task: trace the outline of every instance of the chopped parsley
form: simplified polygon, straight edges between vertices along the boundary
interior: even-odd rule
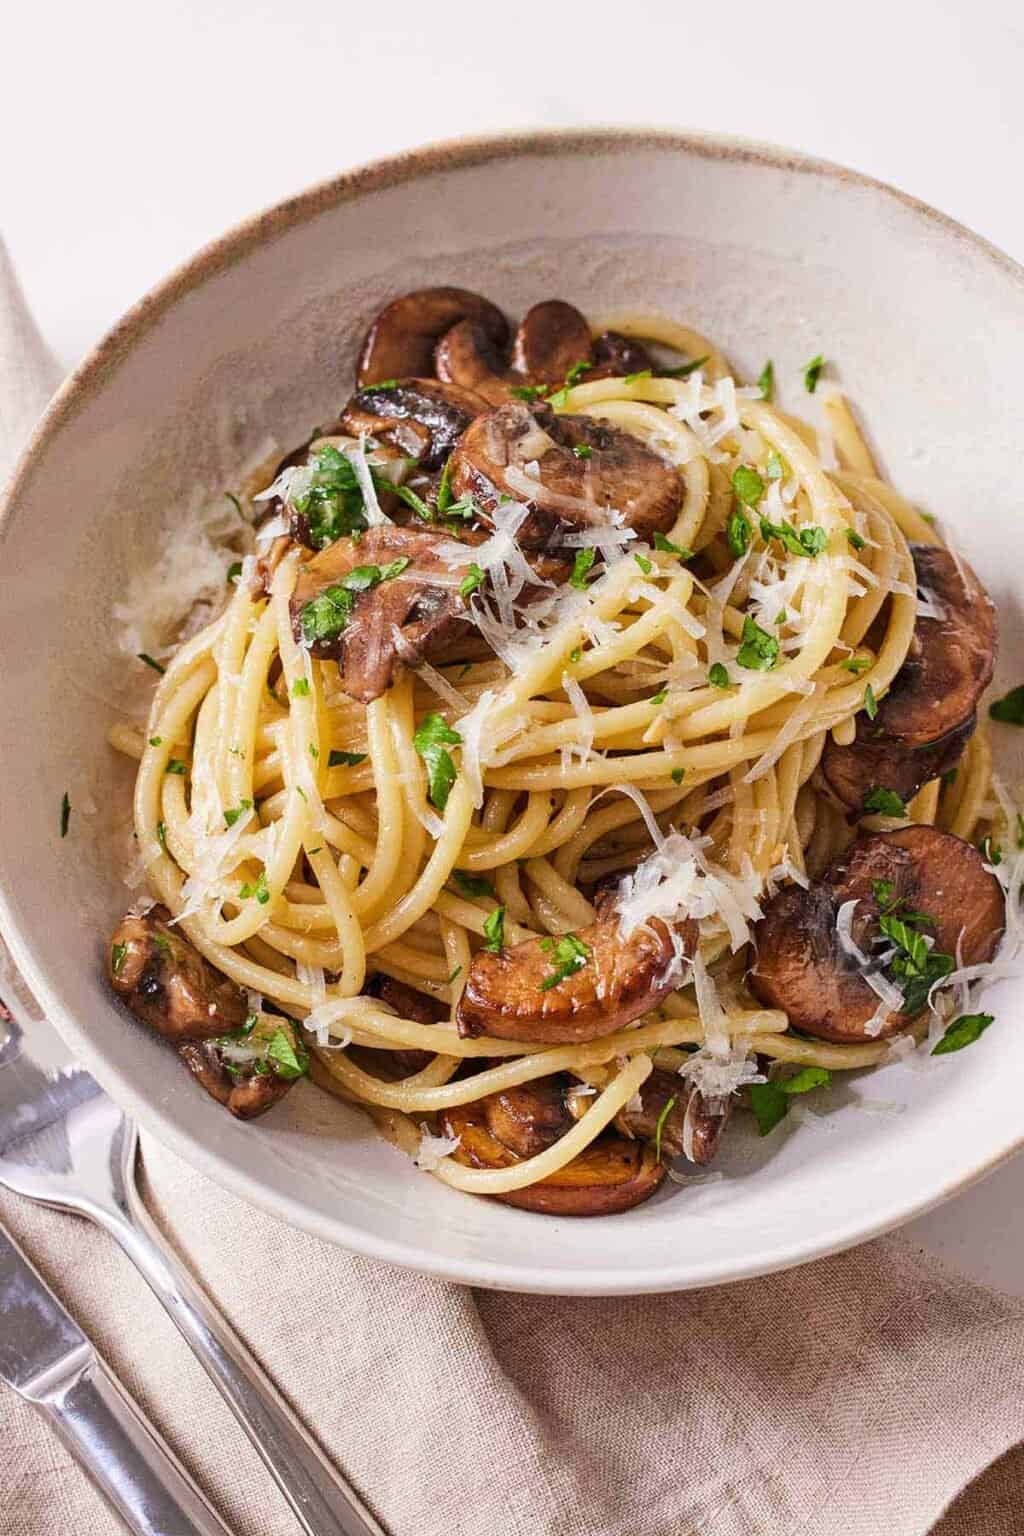
[[[504,945],[504,930],[505,906],[501,905],[494,909],[484,921],[483,929],[485,941],[483,948],[491,953],[500,953]]]
[[[364,394],[369,393],[371,394],[386,391],[395,388],[399,381],[393,377],[373,384],[362,386],[360,393]]]
[[[291,1033],[283,1028],[277,1028],[271,1038],[266,1049],[266,1059],[275,1075],[287,1079],[295,1079],[302,1076],[308,1071],[309,1063],[308,1055],[301,1047],[297,1047]]]
[[[771,523],[766,517],[760,517],[760,533],[766,543],[774,539],[782,543],[785,549],[794,555],[809,558],[814,558],[827,547],[828,537],[824,529],[813,525],[797,530],[787,520],[778,525]]]
[[[230,492],[224,492],[225,496],[232,504],[239,517],[244,517],[240,501],[237,496]]]
[[[671,771],[670,777],[675,784],[679,784],[682,783],[685,773],[685,769],[681,767],[677,767]]]
[[[581,548],[576,553],[572,572],[569,578],[569,585],[578,590],[585,590],[587,585],[587,574],[592,566],[596,557],[596,551],[592,548]]]
[[[421,520],[428,522],[433,521],[433,514],[430,508],[422,498],[407,485],[399,484],[376,472],[371,468],[371,474],[375,487],[380,491],[391,493],[412,509]]]
[[[650,574],[653,569],[653,563],[647,558],[638,554],[634,554],[633,558],[641,570],[645,574]]]
[[[1020,726],[1024,724],[1024,685],[1014,688],[1002,698],[990,704],[989,713],[991,718],[997,721]]]
[[[987,1013],[961,1015],[950,1024],[941,1038],[933,1048],[931,1054],[945,1054],[961,1050],[978,1040],[985,1031],[994,1021],[994,1016]]]
[[[765,364],[757,380],[757,385],[762,399],[769,402],[773,401],[774,391],[774,370],[773,363],[770,358]]]
[[[556,939],[552,937],[541,941],[540,948],[551,957],[553,970],[540,984],[540,991],[549,991],[582,969],[591,957],[592,949],[575,935],[568,934]]]
[[[678,1099],[674,1094],[668,1098],[657,1119],[655,1130],[655,1157],[657,1161],[661,1156],[661,1144],[664,1127],[670,1113]]]
[[[692,559],[693,555],[692,551],[671,541],[663,533],[655,532],[652,540],[654,548],[659,551],[675,555],[681,559],[686,560]]]
[[[569,392],[569,386],[566,384],[553,393],[546,397],[546,403],[555,409],[562,409],[568,404]]]
[[[576,646],[571,650],[569,657],[570,663],[577,663],[581,660],[582,654],[582,649],[580,646]]]
[[[166,850],[166,824],[162,821],[158,821],[156,829],[157,840],[161,847]]]
[[[331,749],[329,754],[328,767],[345,766],[355,766],[365,761],[368,753],[357,753],[336,749]]]
[[[666,685],[652,695],[649,701],[651,704],[658,705],[662,704],[666,699],[669,692]]]
[[[170,775],[184,776],[187,770],[185,762],[176,758],[170,758],[166,765],[165,772]]]
[[[444,516],[452,504],[454,499],[450,484],[452,457],[450,456],[445,463],[438,484],[435,503],[438,516]]]
[[[1002,852],[998,843],[994,843],[990,835],[985,835],[978,845],[979,852],[985,861],[993,868],[1002,863]]]
[[[779,454],[773,451],[769,455],[766,466],[766,476],[769,481],[777,481],[783,479],[785,472],[785,464]]]
[[[593,453],[593,449],[590,445],[584,444],[578,444],[573,447],[573,453],[576,458],[580,460],[587,460],[591,459]]]
[[[226,576],[226,580],[228,584],[235,584],[240,579],[242,572],[242,561],[235,561],[229,565]]]
[[[753,1084],[750,1089],[751,1103],[761,1136],[767,1136],[789,1112],[790,1098],[830,1084],[832,1072],[820,1067],[806,1067],[791,1077]]]
[[[672,368],[660,369],[661,376],[671,378],[684,378],[689,376],[709,361],[709,354]]]
[[[453,873],[453,877],[461,892],[468,897],[485,897],[496,900],[496,893],[491,883],[485,879],[457,869]]]
[[[863,807],[865,812],[880,814],[893,817],[906,817],[906,807],[903,800],[894,792],[882,786],[875,786],[868,791],[864,798]]]
[[[623,380],[624,384],[630,385],[652,377],[652,368],[646,368],[626,375]]]
[[[759,626],[753,618],[748,615],[744,617],[740,648],[736,659],[740,666],[750,670],[765,671],[770,670],[777,665],[780,651],[779,640]]]
[[[902,1013],[910,1015],[918,1013],[926,1006],[932,988],[946,978],[955,967],[954,957],[932,948],[919,929],[934,926],[934,920],[926,914],[907,908],[902,900],[895,899],[892,881],[873,881],[872,891],[876,902],[883,908],[878,919],[880,932],[894,947],[887,964],[887,973],[903,992]]]
[[[158,736],[149,737],[149,744],[154,747],[157,747],[162,744],[162,737]]]
[[[243,899],[255,898],[260,905],[267,905],[270,899],[270,894],[266,877],[265,867],[260,873],[256,881],[243,883],[239,889],[239,896]]]
[[[731,684],[728,672],[723,663],[719,662],[712,665],[708,673],[708,684],[721,689],[729,688]]]
[[[740,465],[733,473],[731,481],[733,490],[739,501],[752,508],[756,508],[765,494],[766,489],[765,484],[760,474],[750,466]]]
[[[155,660],[154,658],[146,653],[138,653],[138,659],[155,671],[160,674],[165,673],[166,668]]]
[[[841,663],[842,668],[856,675],[857,675],[871,668],[872,662],[869,658],[850,656]]]
[[[452,971],[446,979],[446,985],[452,985],[461,973],[462,969],[462,965],[456,965]]]
[[[510,393],[513,397],[528,402],[534,402],[544,394],[544,386],[523,385],[510,388]]]
[[[291,691],[293,697],[305,697],[310,695],[310,685],[308,680],[304,679],[298,679],[293,683]]]
[[[856,530],[848,526],[845,530],[845,535],[852,548],[857,551],[863,550],[866,546],[866,541]]]
[[[439,810],[444,812],[456,774],[454,762],[447,749],[447,745],[461,745],[462,737],[450,727],[440,713],[434,712],[425,716],[414,736],[415,749],[423,759],[427,770],[429,800]]]
[[[460,595],[466,597],[479,588],[484,580],[484,572],[478,564],[474,562],[469,565],[467,574],[460,584]]]
[[[726,537],[728,548],[735,559],[741,559],[748,551],[752,537],[752,526],[743,511],[738,507],[731,513],[726,526]]]
[[[252,799],[243,798],[237,807],[231,808],[224,811],[224,818],[226,826],[232,828],[235,824],[245,812],[252,809],[253,803]]]
[[[316,743],[310,742],[308,745],[309,755],[315,760],[319,760],[319,749]],[[302,791],[300,786],[296,786],[303,795],[303,798],[305,798],[304,792]]]
[[[60,819],[60,834],[61,838],[65,838],[68,832],[71,813],[71,804],[68,793],[65,791],[62,797]]]
[[[124,943],[116,943],[112,945],[111,956],[111,969],[114,977],[120,977],[128,951],[128,946]]]
[[[870,720],[875,720],[878,714],[878,705],[871,684],[866,684],[864,694],[864,709],[867,715]]]
[[[303,606],[299,616],[304,639],[307,645],[332,640],[346,628],[358,595],[400,575],[410,564],[409,557],[401,557],[382,567],[375,565],[356,566],[338,583],[331,586]]]
[[[823,355],[819,353],[806,364],[804,371],[804,382],[807,392],[813,394],[816,390],[825,362]]]
[[[292,499],[291,504],[308,527],[308,537],[312,547],[319,550],[341,537],[365,530],[367,526],[363,494],[354,468],[349,458],[332,445],[326,444],[312,456],[309,464],[310,478],[307,488]]]
[[[565,378],[565,386],[572,387],[577,384],[584,374],[592,370],[593,365],[590,361],[580,360],[575,363],[567,372]]]

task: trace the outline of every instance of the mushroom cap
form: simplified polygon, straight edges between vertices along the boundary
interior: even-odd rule
[[[925,784],[956,767],[978,722],[973,714],[960,726],[926,746],[909,747],[900,742],[877,737],[867,716],[862,713],[857,716],[855,741],[842,747],[829,734],[815,779],[816,785],[847,812],[862,814],[865,800],[872,790],[880,787],[894,791],[906,805]]]
[[[910,650],[873,722],[873,734],[914,747],[928,746],[959,728],[974,716],[983,691],[991,680],[997,647],[997,617],[992,601],[969,565],[940,546],[911,544],[918,585],[936,597],[946,613],[942,619],[918,617]]]
[[[470,421],[488,409],[488,401],[466,389],[432,379],[408,378],[385,387],[377,386],[357,391],[343,410],[340,420],[341,429],[355,436],[366,435],[389,438],[404,452],[417,459],[421,468],[440,469]]]
[[[859,839],[829,868],[821,882],[804,889],[793,884],[773,897],[757,930],[758,954],[748,980],[755,994],[764,1004],[784,1010],[794,1028],[818,1038],[842,1043],[887,1037],[906,1028],[915,1015],[900,1013],[886,1020],[876,1034],[864,1028],[877,1012],[878,999],[854,961],[842,949],[836,931],[837,912],[846,901],[857,902],[850,936],[865,953],[878,933],[879,908],[873,882],[886,881],[894,888],[890,900],[931,918],[934,924],[921,930],[934,938],[935,951],[960,957],[962,965],[983,964],[992,958],[1004,928],[1005,906],[1002,890],[973,845],[931,826],[912,826]]]
[[[444,286],[413,291],[396,298],[381,311],[371,325],[360,350],[356,381],[359,388],[393,379],[429,376],[433,371],[433,355],[437,340],[461,320],[470,319],[479,325],[495,345],[503,347],[508,337],[508,325],[502,312],[488,300],[470,290]]]
[[[242,990],[209,963],[177,927],[170,926],[170,912],[159,904],[143,915],[126,915],[114,931],[108,956],[108,975],[113,989],[141,1021],[166,1038],[176,1041],[212,1038],[242,1027],[248,1010]]]
[[[466,630],[465,605],[450,567],[437,553],[438,544],[451,542],[451,536],[439,530],[383,524],[368,529],[357,543],[348,537],[335,540],[301,568],[290,604],[295,639],[302,640],[302,613],[307,604],[340,582],[356,568],[371,565],[383,566],[405,557],[411,564],[398,576],[356,594],[347,625],[334,636],[314,641],[310,648],[316,657],[337,659],[344,691],[366,704],[383,695],[404,667],[440,654]]]
[[[580,362],[589,362],[591,355],[591,333],[589,325],[582,313],[572,305],[560,300],[548,300],[535,305],[526,313],[516,333],[512,357],[512,367],[532,382],[561,385],[571,370]]]
[[[273,1072],[237,1071],[235,1076],[227,1071],[222,1052],[213,1041],[189,1041],[179,1047],[179,1054],[185,1064],[206,1091],[238,1120],[256,1119],[287,1095],[296,1079],[287,1079]]]
[[[654,362],[646,347],[639,341],[615,331],[605,331],[594,339],[591,351],[593,366],[586,374],[584,382],[606,377],[621,377],[654,370]]]
[[[678,516],[684,490],[678,472],[633,435],[583,416],[556,416],[548,407],[513,401],[477,418],[464,433],[451,460],[451,486],[457,495],[472,495],[485,519],[496,509],[504,495],[531,507],[531,513],[516,534],[523,547],[542,545],[561,527],[607,526],[614,510],[622,526],[633,528],[641,541],[670,528]],[[591,451],[582,459],[573,450],[581,446]],[[527,472],[526,465],[536,466],[535,474]]]
[[[626,1211],[650,1197],[665,1179],[665,1165],[655,1157],[651,1144],[605,1133],[556,1174],[525,1188],[493,1197],[501,1202],[534,1212],[566,1216],[594,1216]],[[455,1160],[469,1167],[499,1168],[512,1166],[522,1159],[489,1132],[481,1105],[473,1103],[446,1110],[441,1118],[445,1134],[460,1137],[460,1144],[451,1155]]]
[[[677,984],[674,941],[667,927],[657,919],[637,930],[627,939],[622,937],[616,917],[595,922],[575,936],[591,953],[581,967],[556,985],[543,988],[557,969],[550,940],[537,937],[495,953],[481,949],[474,956],[457,1012],[458,1030],[464,1036],[486,1035],[556,1044],[584,1042],[613,1032],[645,1014]],[[697,924],[689,921],[677,926],[684,953],[692,953],[698,937]]]
[[[660,1152],[663,1159],[668,1160],[684,1155],[695,1164],[706,1165],[713,1160],[731,1112],[732,1100],[726,1099],[712,1107],[697,1090],[677,1075],[656,1067],[638,1089],[639,1107],[626,1106],[615,1119],[615,1125],[626,1134],[642,1140],[656,1142],[659,1122],[661,1122]]]

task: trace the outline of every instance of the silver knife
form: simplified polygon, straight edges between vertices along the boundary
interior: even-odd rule
[[[230,1532],[176,1457],[95,1351],[88,1338],[69,1315],[6,1231],[0,1226],[0,1377],[45,1416],[117,1515],[137,1536],[230,1536]]]

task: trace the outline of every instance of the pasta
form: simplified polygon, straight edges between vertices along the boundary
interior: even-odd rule
[[[201,957],[250,996],[250,1017],[299,1023],[316,1083],[371,1112],[385,1134],[451,1187],[507,1197],[589,1165],[652,1074],[671,1074],[713,1109],[792,1066],[827,1073],[873,1065],[937,1027],[927,1014],[849,1041],[797,1032],[786,1009],[757,998],[747,975],[759,917],[780,887],[818,882],[858,835],[932,826],[969,841],[999,825],[984,726],[970,735],[955,774],[931,774],[911,798],[848,816],[823,784],[822,761],[857,748],[857,720],[885,699],[912,650],[920,605],[914,550],[942,546],[934,526],[882,479],[846,398],[823,384],[815,428],[782,413],[760,387],[739,385],[714,342],[658,315],[629,313],[595,321],[592,338],[613,334],[677,363],[617,373],[581,363],[543,391],[524,385],[555,417],[637,442],[671,471],[676,507],[652,537],[595,498],[576,522],[572,493],[560,491],[562,580],[545,579],[524,534],[538,465],[527,458],[513,496],[490,509],[477,542],[465,543],[441,491],[428,511],[443,529],[437,590],[460,596],[467,620],[444,654],[397,661],[390,684],[365,703],[346,690],[341,663],[318,654],[301,596],[313,565],[294,523],[311,480],[293,467],[252,487],[282,509],[237,578],[222,612],[170,656],[143,733],[118,727],[111,742],[138,759],[133,821],[150,891]],[[502,956],[542,936],[550,996],[593,957],[579,936],[603,921],[601,891],[621,880],[618,911],[637,933],[676,934],[672,984],[641,1015],[590,1039],[560,1041],[460,1029],[460,1003],[478,955]],[[539,1150],[458,1156],[484,1130],[474,1116],[483,1101],[558,1077],[580,1095],[571,1127]],[[312,443],[352,464],[371,540],[420,500],[430,475],[384,480],[379,436],[333,430]],[[700,907],[697,945],[685,954],[680,925],[698,910],[657,908],[683,867]],[[410,988],[436,1017],[405,1015],[367,987],[372,977]],[[409,571],[369,563],[370,584],[409,580]],[[539,464],[556,427],[540,416]],[[410,499],[383,512],[401,486]],[[572,449],[587,470],[586,441]]]

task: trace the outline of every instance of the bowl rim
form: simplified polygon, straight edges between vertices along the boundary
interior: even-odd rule
[[[0,525],[28,486],[53,437],[81,411],[128,354],[184,296],[262,248],[335,207],[371,193],[455,170],[528,156],[663,151],[763,166],[851,185],[876,194],[969,247],[1024,290],[1024,267],[981,235],[923,201],[872,176],[796,150],[726,133],[656,127],[602,125],[515,130],[440,140],[365,163],[324,180],[233,225],[174,268],[116,321],[57,389],[31,435],[0,498]],[[228,1155],[209,1149],[149,1101],[140,1101],[55,996],[13,918],[5,871],[0,867],[0,927],[15,962],[41,1006],[90,1071],[159,1140],[222,1187],[277,1218],[362,1256],[448,1281],[538,1294],[625,1295],[675,1291],[735,1282],[793,1267],[865,1242],[923,1214],[988,1175],[1024,1147],[1024,1132],[998,1152],[966,1170],[935,1178],[917,1200],[880,1200],[876,1218],[759,1251],[747,1260],[702,1264],[688,1255],[685,1274],[664,1261],[645,1269],[625,1270],[616,1266],[567,1277],[556,1263],[526,1264],[510,1272],[508,1264],[484,1259],[453,1260],[401,1239],[376,1237],[337,1214],[325,1216],[284,1192],[271,1192]]]

